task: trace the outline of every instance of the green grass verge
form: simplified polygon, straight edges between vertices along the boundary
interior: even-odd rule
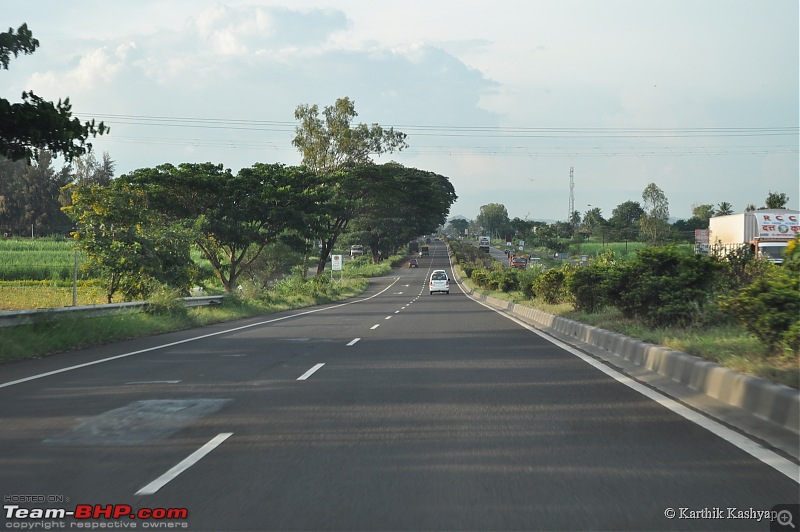
[[[75,316],[43,321],[39,323],[1,328],[3,339],[0,343],[0,363],[36,357],[77,348],[103,344],[138,337],[198,327],[228,321],[343,300],[361,293],[368,286],[368,279],[354,278],[339,282],[321,283],[319,287],[310,282],[301,283],[295,280],[292,286],[286,285],[262,294],[257,298],[228,297],[224,304],[216,307],[200,307],[188,309],[172,306],[164,306],[154,312],[121,312],[115,315],[88,318]],[[300,285],[311,285],[305,290]]]
[[[699,328],[680,328],[676,327],[657,329],[649,328],[635,320],[627,319],[614,309],[608,309],[595,313],[578,312],[568,303],[551,305],[538,300],[528,300],[519,292],[504,293],[477,288],[464,274],[459,265],[455,267],[463,282],[478,292],[492,297],[533,307],[549,313],[615,332],[650,343],[661,345],[711,361],[735,371],[764,378],[795,388],[800,388],[800,371],[796,355],[789,353],[778,356],[765,356],[763,347],[759,341],[740,327],[731,324]]]

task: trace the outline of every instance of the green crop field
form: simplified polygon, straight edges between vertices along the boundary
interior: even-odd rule
[[[2,239],[0,243],[0,281],[39,281],[43,280],[60,281],[72,280],[75,261],[74,243],[70,240],[62,239]],[[84,258],[79,253],[78,258],[80,264]]]

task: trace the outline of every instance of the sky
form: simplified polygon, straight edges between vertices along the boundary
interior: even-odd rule
[[[41,44],[34,54],[12,59],[9,70],[0,72],[0,96],[14,102],[28,89],[51,101],[69,97],[75,117],[105,121],[112,131],[92,141],[98,159],[106,152],[116,164],[116,175],[165,163],[214,162],[236,171],[259,162],[298,165],[302,159],[291,143],[296,125],[293,112],[299,104],[326,106],[345,96],[356,102],[357,122],[392,127],[407,134],[408,149],[374,158],[377,163],[392,161],[448,176],[459,197],[449,214],[474,219],[486,203],[503,203],[512,219],[565,220],[569,213],[571,168],[574,181],[574,208],[581,213],[598,206],[607,219],[617,205],[629,200],[642,202],[642,191],[653,182],[667,194],[671,218],[689,218],[693,205],[729,202],[738,213],[751,203],[760,208],[770,191],[787,193],[790,209],[800,207],[799,121],[800,117],[800,4],[795,0],[411,0],[400,2],[357,0],[75,0],[30,0],[25,2],[1,1],[0,16],[6,29],[26,23]]]

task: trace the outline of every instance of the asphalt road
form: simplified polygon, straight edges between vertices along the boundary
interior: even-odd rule
[[[192,530],[770,530],[769,520],[756,521],[755,512],[800,500],[797,482],[514,322],[469,299],[453,284],[449,295],[426,293],[426,280],[433,268],[449,268],[444,243],[431,243],[431,256],[420,259],[420,269],[403,268],[373,283],[366,294],[348,302],[99,347],[0,367],[0,491],[4,496],[4,530],[33,524],[12,507],[73,510],[79,505],[129,505],[133,511],[142,508],[187,509],[188,517],[174,520],[79,520],[80,524],[115,525],[116,529],[170,524]],[[46,519],[73,527],[73,519]]]

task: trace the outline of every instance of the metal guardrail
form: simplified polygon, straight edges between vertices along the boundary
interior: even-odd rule
[[[78,314],[82,316],[91,317],[113,314],[118,312],[143,310],[150,304],[146,302],[127,302],[125,303],[118,303],[55,308],[39,309],[16,311],[6,311],[0,312],[0,327],[6,327],[27,324],[55,318],[62,316],[70,316]],[[187,308],[222,304],[225,296],[202,296],[181,298]]]

